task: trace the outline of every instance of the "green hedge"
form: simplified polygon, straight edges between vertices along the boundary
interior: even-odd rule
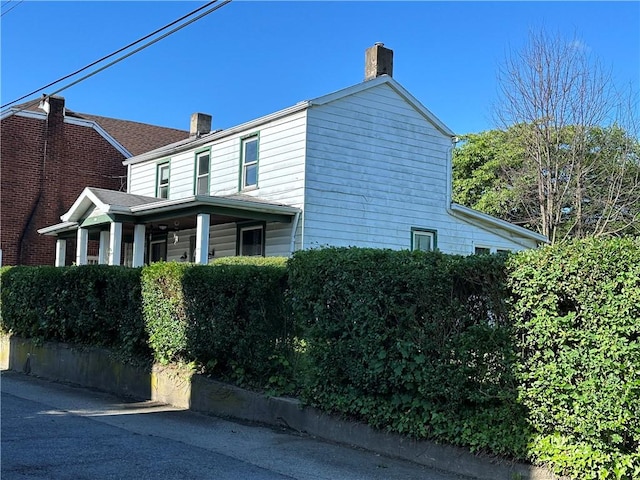
[[[518,375],[521,383],[521,401],[529,412],[528,419],[537,434],[531,443],[530,454],[535,461],[550,464],[557,472],[569,475],[573,478],[640,478],[640,240],[623,239],[603,240],[590,239],[521,253],[510,261],[510,281],[514,296],[514,314],[517,321],[517,336],[522,357]]]
[[[374,426],[420,438],[430,438],[470,447],[475,451],[483,450],[524,457],[529,434],[524,410],[517,402],[511,330],[505,302],[504,257],[492,256],[463,257],[432,253],[382,250],[329,248],[295,253],[289,267],[290,298],[297,322],[304,323],[307,348],[308,376],[303,394],[304,400],[317,407],[363,420]]]
[[[206,372],[245,385],[282,387],[290,386],[292,345],[297,333],[290,321],[283,297],[286,289],[286,259],[236,259],[205,266],[197,266],[172,263],[157,263],[143,270],[143,287],[144,309],[150,344],[158,360],[163,362],[176,361],[195,362],[204,367]]]
[[[81,267],[3,267],[0,279],[0,294],[2,310],[1,330],[40,341],[49,340],[114,348],[127,359],[150,357],[141,310],[140,269],[91,265]]]

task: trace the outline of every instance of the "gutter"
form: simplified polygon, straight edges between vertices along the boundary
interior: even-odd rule
[[[535,232],[526,229],[497,218],[456,203],[452,201],[452,153],[458,140],[458,136],[453,136],[451,145],[447,150],[447,167],[449,179],[447,183],[446,194],[446,209],[447,213],[456,218],[476,226],[478,225],[469,221],[465,216],[474,218],[477,220],[485,222],[507,231],[519,237],[526,237],[538,243],[549,243],[548,238]],[[529,245],[524,244],[516,238],[506,236],[492,230],[492,233],[513,242],[518,244],[524,248],[529,248]]]

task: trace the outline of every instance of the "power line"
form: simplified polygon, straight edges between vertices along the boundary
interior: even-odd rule
[[[185,19],[206,8],[216,3],[219,0],[214,0],[178,19],[110,54],[105,56],[78,70],[31,92],[17,99],[3,105],[0,108],[4,108],[14,104],[32,95],[88,69],[121,52],[130,48]],[[192,19],[134,50],[87,75],[86,75],[46,96],[49,97],[57,94],[91,77],[148,47],[202,18],[207,15],[231,2],[233,0],[224,0],[224,1]],[[35,103],[35,100],[24,107],[27,108]]]
[[[0,14],[0,18],[14,9],[21,4],[24,0],[19,0],[18,3],[17,3],[7,10],[6,10]],[[10,0],[8,2],[7,1],[3,7],[5,7],[12,1]]]

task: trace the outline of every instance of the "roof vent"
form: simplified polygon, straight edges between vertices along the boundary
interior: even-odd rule
[[[377,41],[373,46],[368,48],[365,53],[365,81],[373,79],[382,75],[392,76],[393,72],[393,51],[385,47],[383,43]]]

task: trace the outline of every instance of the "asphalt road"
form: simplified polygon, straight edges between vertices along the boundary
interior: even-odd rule
[[[433,470],[404,461],[386,458],[372,453],[320,441],[311,437],[280,430],[242,424],[150,402],[134,402],[86,389],[73,387],[11,372],[3,372],[0,382],[1,398],[1,457],[0,476],[2,480],[33,479],[89,479],[93,480],[116,479],[154,480],[191,479],[241,480],[246,479],[324,479],[339,480],[378,479],[463,480],[467,478]]]

